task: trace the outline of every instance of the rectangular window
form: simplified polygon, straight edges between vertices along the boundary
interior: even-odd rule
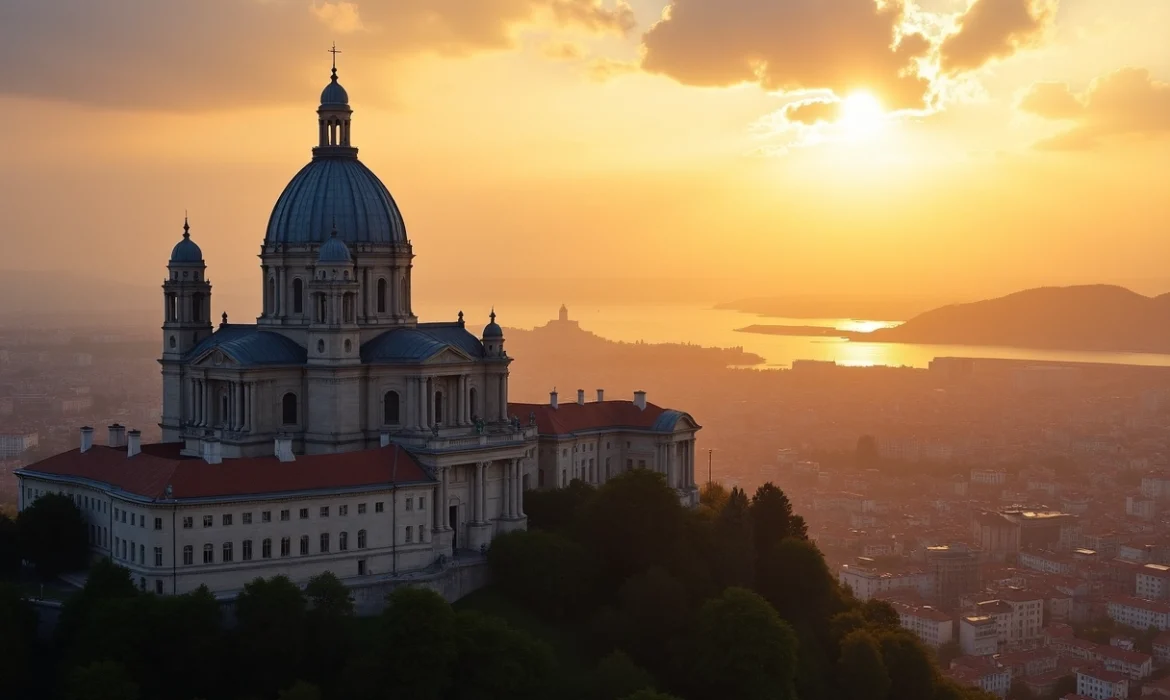
[[[139,559],[140,563],[145,564],[146,560],[145,559],[145,545],[140,543],[139,548]]]
[[[301,537],[300,544],[300,555],[309,555],[309,537],[306,535]]]
[[[266,559],[271,558],[272,554],[272,543],[271,539],[267,538],[262,541],[262,558]]]
[[[145,525],[145,515],[140,515],[139,518],[139,527],[144,529]]]
[[[289,556],[291,552],[291,541],[289,537],[284,537],[281,541],[281,557]]]
[[[410,544],[413,540],[413,527],[407,525],[405,532],[405,542]]]
[[[405,511],[413,511],[413,498],[408,496],[405,500]]]
[[[365,514],[367,509],[367,504],[363,503],[359,503],[357,506],[357,512],[360,516],[360,514]]]
[[[134,542],[130,542],[129,547],[130,560],[133,564],[136,560],[136,550]]]
[[[203,518],[203,527],[206,528],[212,527],[213,523],[213,515],[204,515]]]
[[[627,459],[626,461],[626,465],[627,471],[632,470],[633,468],[633,460],[631,459]]]
[[[426,503],[425,495],[418,498],[418,511],[425,511]]]
[[[376,502],[375,505],[375,511],[376,513],[380,513],[384,512],[384,503],[382,502]]]
[[[182,521],[182,527],[185,529],[191,529],[193,526],[193,517],[184,517]]]
[[[193,548],[190,544],[183,547],[183,565],[193,565]]]
[[[213,563],[213,546],[210,544],[205,544],[203,550],[203,564],[209,564]]]
[[[154,565],[158,567],[163,565],[163,551],[161,547],[154,547]]]
[[[224,542],[222,546],[222,562],[229,562],[233,561],[233,542]]]
[[[163,529],[163,523],[162,518],[157,518],[157,516],[154,520],[154,530],[159,531]]]
[[[250,539],[242,541],[242,561],[248,561],[252,560],[252,542]]]
[[[290,510],[286,509],[282,509],[280,512],[280,521],[288,521],[290,518]]]
[[[338,515],[343,517],[348,515],[348,505],[340,505],[338,509]]]
[[[247,525],[252,525],[252,513],[247,512],[242,514],[242,524]]]
[[[644,460],[638,460],[638,465],[639,469],[645,469],[646,467],[646,461]]]
[[[120,517],[120,511],[121,510],[116,507],[114,509],[114,521],[118,521]]]
[[[339,534],[339,551],[348,551],[348,533],[344,531]]]
[[[320,536],[320,553],[328,553],[330,546],[330,535],[327,533],[322,533]]]
[[[309,508],[301,508],[299,511],[299,519],[309,519]]]
[[[121,512],[121,521],[124,525],[127,521],[127,511],[123,510]]]
[[[84,505],[85,509],[89,509],[90,505],[88,496],[84,496]]]
[[[157,595],[163,595],[163,589],[164,585],[162,580],[155,580],[155,591]]]
[[[262,511],[262,522],[265,523],[271,522],[271,511]]]
[[[120,547],[121,539],[115,536],[114,541],[114,554],[115,558],[120,557]]]
[[[329,517],[329,510],[330,510],[328,506],[321,506],[319,510],[319,517],[325,518]]]
[[[233,518],[232,514],[223,514],[222,519],[222,526],[232,526]]]

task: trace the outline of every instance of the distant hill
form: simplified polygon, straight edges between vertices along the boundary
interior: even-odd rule
[[[1072,350],[1170,353],[1170,293],[1150,298],[1118,286],[1103,285],[1036,288],[989,300],[941,307],[916,316],[897,327],[875,331],[863,337],[872,342],[985,345]]]

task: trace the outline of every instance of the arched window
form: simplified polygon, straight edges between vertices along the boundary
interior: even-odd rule
[[[293,300],[294,312],[299,314],[303,313],[304,305],[304,284],[302,279],[298,277],[293,280]]]
[[[364,530],[359,530],[357,537],[357,548],[362,549],[366,548],[367,544],[367,537],[366,530],[362,529]]]
[[[387,282],[385,278],[379,278],[377,284],[377,313],[385,313],[387,310]]]
[[[407,283],[405,278],[402,278],[400,285],[400,294],[398,303],[399,311],[400,313],[405,314],[409,311],[407,292]]]
[[[192,300],[191,317],[194,322],[202,322],[202,316],[203,294],[196,293],[192,295]]]
[[[471,388],[469,392],[469,404],[471,417],[474,419],[478,419],[477,391],[475,388]]]
[[[309,555],[309,535],[303,535],[300,540],[300,555]]]
[[[298,413],[297,398],[295,394],[290,392],[284,395],[282,401],[282,422],[286,425],[294,425],[298,423]]]
[[[441,424],[443,419],[443,396],[442,392],[436,392],[434,399],[434,422],[437,424]]]
[[[214,552],[213,545],[208,543],[203,546],[203,563],[208,564],[213,563]]]
[[[389,425],[399,424],[400,420],[400,401],[398,393],[394,391],[389,391],[384,395],[383,408],[383,423]]]
[[[183,565],[193,565],[193,545],[185,545],[183,548]]]
[[[268,312],[271,315],[275,315],[277,306],[276,295],[276,281],[274,277],[270,277],[268,281],[268,296],[267,300]]]
[[[339,534],[338,547],[339,551],[348,551],[348,533],[344,531]]]
[[[229,419],[229,400],[226,393],[221,396],[221,409],[220,422],[226,424]]]

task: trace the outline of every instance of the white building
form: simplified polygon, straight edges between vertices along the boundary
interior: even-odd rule
[[[964,655],[975,656],[987,656],[997,653],[999,641],[998,626],[995,619],[988,615],[962,616],[959,621],[959,641],[961,650]]]
[[[3,434],[0,434],[0,459],[6,459],[18,457],[29,449],[36,447],[39,443],[39,436],[37,432],[31,431],[17,431]]]
[[[953,639],[953,622],[952,617],[930,606],[924,606],[914,605],[899,601],[890,601],[890,604],[899,615],[901,626],[915,633],[926,645],[937,648]]]
[[[843,585],[848,586],[858,600],[865,601],[883,593],[900,590],[912,590],[924,597],[932,595],[934,590],[934,575],[928,572],[919,570],[899,571],[882,571],[876,568],[845,564],[841,566],[838,573],[839,582]]]
[[[1077,693],[1093,700],[1107,700],[1111,698],[1128,698],[1129,680],[1125,675],[1107,670],[1103,668],[1077,670]]]
[[[970,483],[991,486],[1000,486],[1005,484],[1007,476],[1005,471],[992,469],[972,469],[970,472]]]
[[[1011,687],[1012,678],[1011,669],[994,663],[990,663],[985,666],[974,667],[968,666],[953,666],[946,674],[960,684],[980,688],[986,692],[1001,698],[1006,697]]]
[[[1132,496],[1127,496],[1125,506],[1127,515],[1147,520],[1151,520],[1155,518],[1157,514],[1157,510],[1156,501],[1151,498],[1140,498]]]
[[[1107,613],[1109,618],[1114,621],[1141,630],[1153,627],[1164,631],[1170,629],[1170,605],[1164,602],[1137,598],[1128,596],[1118,596],[1107,600]]]
[[[1170,476],[1159,474],[1153,474],[1142,477],[1141,488],[1141,492],[1144,497],[1156,499],[1162,498],[1170,496]]]
[[[509,354],[494,312],[480,334],[469,332],[461,312],[456,320],[422,324],[414,313],[411,297],[414,255],[402,216],[386,187],[359,159],[350,141],[352,112],[335,70],[317,108],[318,132],[312,160],[296,174],[275,203],[260,250],[263,306],[256,323],[211,325],[211,288],[203,255],[185,221],[182,238],[172,250],[163,287],[161,444],[143,445],[138,432],[111,425],[106,445],[94,444],[92,428],[82,428],[79,447],[18,471],[21,509],[49,491],[71,496],[86,515],[94,555],[108,555],[127,567],[141,587],[161,593],[184,593],[204,584],[216,593],[232,593],[256,577],[284,574],[298,582],[328,570],[350,583],[443,569],[445,563],[483,551],[498,534],[526,528],[523,490],[563,485],[570,474],[598,483],[632,467],[662,472],[685,505],[696,501],[693,467],[695,423],[687,414],[650,405],[640,391],[632,401],[601,401],[571,408],[508,403]]]
[[[1136,573],[1136,597],[1149,600],[1165,600],[1170,597],[1170,566],[1159,564],[1146,564]]]

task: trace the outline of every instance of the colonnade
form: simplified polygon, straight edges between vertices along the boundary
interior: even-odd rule
[[[503,460],[503,488],[500,518],[513,520],[525,517],[523,509],[523,477],[520,459]],[[471,509],[470,520],[471,524],[487,524],[490,520],[487,510],[487,481],[488,471],[492,463],[487,461],[458,467],[468,469],[471,485],[469,504]],[[434,489],[434,500],[437,505],[432,518],[432,528],[437,531],[451,530],[454,524],[450,522],[450,506],[449,485],[454,467],[439,467],[439,480]]]
[[[664,442],[657,445],[656,463],[659,471],[666,475],[668,484],[671,488],[682,489],[690,488],[695,484],[694,471],[694,440],[689,440],[674,442]]]
[[[257,381],[220,381],[192,378],[189,383],[189,391],[188,416],[192,424],[201,427],[209,427],[220,425],[230,431],[250,431],[260,421],[255,402]],[[227,412],[223,411],[221,399],[225,391],[227,396]]]

